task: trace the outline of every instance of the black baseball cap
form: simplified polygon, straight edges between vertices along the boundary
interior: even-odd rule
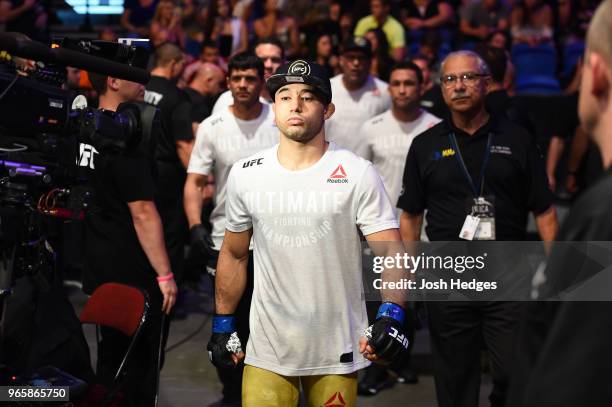
[[[324,68],[319,64],[302,60],[297,60],[290,63],[287,63],[278,68],[275,74],[268,78],[266,84],[271,97],[274,100],[275,93],[283,86],[288,84],[301,83],[312,86],[315,93],[322,97],[325,104],[329,104],[332,99],[332,94],[330,80]]]
[[[351,51],[358,51],[362,52],[368,56],[368,57],[372,57],[372,49],[370,41],[364,37],[351,37],[343,43],[342,50],[342,54]]]

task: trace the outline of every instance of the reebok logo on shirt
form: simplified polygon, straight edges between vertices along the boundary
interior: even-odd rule
[[[342,165],[340,164],[332,173],[328,179],[327,178],[327,183],[348,183],[349,181],[347,177],[347,175]]]

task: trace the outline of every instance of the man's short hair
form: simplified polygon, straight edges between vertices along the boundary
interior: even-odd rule
[[[264,65],[262,60],[256,56],[253,52],[246,51],[237,54],[230,59],[228,66],[228,77],[231,76],[234,70],[239,70],[256,69],[259,77],[262,79],[264,78]]]
[[[107,82],[108,76],[96,73],[89,71],[88,74],[89,80],[93,88],[98,94],[98,96],[104,95],[108,91]]]
[[[271,36],[272,37],[267,37],[259,39],[256,41],[252,49],[254,53],[256,48],[260,45],[265,44],[270,44],[275,46],[279,48],[281,52],[281,57],[284,61],[285,57],[285,51],[283,46],[281,42],[277,37]]]
[[[203,42],[201,46],[200,51],[203,52],[205,48],[213,48],[218,49],[218,45],[213,41],[209,39],[208,39],[204,41]]]
[[[479,44],[475,50],[488,66],[493,82],[498,83],[502,83],[506,74],[507,66],[507,59],[506,52],[501,49],[492,47],[485,44]]]
[[[172,62],[181,60],[183,57],[183,53],[181,49],[176,45],[171,43],[164,43],[155,48],[154,55],[154,67],[164,67]]]
[[[446,62],[450,59],[457,57],[465,56],[473,58],[477,61],[479,72],[481,74],[491,74],[488,66],[481,56],[476,53],[477,52],[466,50],[461,50],[459,51],[451,52],[445,57],[440,66],[441,68],[441,73],[443,73]]]
[[[384,8],[385,7],[389,7],[391,4],[390,0],[378,0]],[[370,4],[373,1],[375,0],[370,0]]]
[[[411,70],[416,73],[417,79],[419,84],[422,84],[424,79],[423,74],[421,70],[418,65],[413,62],[409,61],[404,61],[397,63],[392,66],[389,72],[389,79],[393,72],[397,70]]]

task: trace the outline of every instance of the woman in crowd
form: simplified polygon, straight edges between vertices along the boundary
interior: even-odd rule
[[[163,43],[168,42],[178,45],[182,48],[184,48],[184,37],[181,25],[181,12],[180,8],[176,7],[173,1],[167,0],[163,0],[158,4],[150,29],[150,38],[154,47],[158,46]]]
[[[553,16],[551,7],[540,0],[522,0],[514,6],[511,16],[511,32],[513,44],[524,43],[534,46],[545,43],[552,44],[553,34]]]
[[[239,52],[247,51],[248,46],[248,34],[246,24],[241,20],[233,16],[231,6],[229,0],[211,0],[208,7],[207,20],[205,26],[208,31],[207,39],[217,43],[222,57],[228,58]]]
[[[253,27],[256,35],[259,39],[275,36],[279,39],[283,46],[288,59],[297,56],[299,49],[299,32],[297,24],[293,18],[285,16],[278,6],[277,0],[265,0],[265,12],[264,16],[254,21]]]
[[[370,41],[372,49],[373,56],[370,71],[372,75],[377,77],[382,80],[388,82],[390,70],[394,63],[393,59],[389,55],[389,44],[386,35],[379,27],[375,29],[372,29],[365,33],[365,37]]]
[[[330,78],[339,73],[338,58],[334,53],[334,50],[331,35],[327,33],[323,33],[316,37],[311,46],[311,60],[315,61],[319,64],[326,70],[327,74]]]

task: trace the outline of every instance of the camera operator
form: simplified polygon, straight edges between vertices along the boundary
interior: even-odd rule
[[[168,314],[174,305],[177,291],[164,243],[162,223],[153,200],[155,191],[154,164],[153,159],[140,154],[127,151],[109,155],[98,152],[93,146],[80,144],[79,166],[92,168],[91,182],[94,188],[95,210],[89,211],[86,219],[84,291],[89,294],[99,285],[113,281],[140,287],[148,293],[151,306],[149,318],[133,351],[124,390],[129,404],[141,406],[154,405],[157,373],[156,367],[163,312]],[[99,109],[115,112],[120,103],[143,100],[144,86],[137,83],[90,73],[90,80],[99,95]],[[98,375],[104,385],[111,382],[128,344],[128,338],[114,330],[101,328],[101,341],[98,347]],[[164,335],[168,334],[166,323]]]

